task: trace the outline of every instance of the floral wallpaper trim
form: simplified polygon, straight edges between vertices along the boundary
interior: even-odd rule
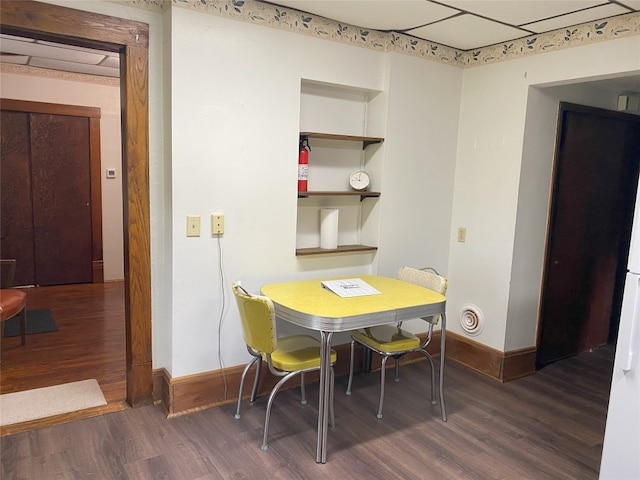
[[[465,52],[465,66],[469,67],[473,66],[500,62],[534,54],[544,53],[587,44],[629,36],[640,35],[640,11],[587,23],[542,34],[530,36],[520,39]]]
[[[0,73],[19,74],[40,77],[50,78],[87,83],[97,84],[107,86],[114,86],[119,87],[121,79],[112,77],[106,77],[77,73],[47,69],[23,65],[16,64],[0,63]]]
[[[393,51],[433,60],[443,63],[460,67],[464,66],[463,53],[452,48],[401,34],[382,32],[341,23],[318,16],[253,0],[172,0],[174,6],[185,8],[256,24],[299,33],[314,37],[362,47],[384,52]]]
[[[382,32],[340,23],[318,16],[253,0],[125,0],[133,6],[155,10],[166,10],[169,1],[173,6],[190,9],[202,12],[303,34],[318,38],[349,44],[384,52],[397,52],[463,68],[500,62],[535,54],[543,53],[627,36],[640,35],[640,12],[636,12],[587,23],[542,34],[535,35],[478,49],[463,51],[395,32]]]
[[[162,13],[170,8],[171,0],[108,0],[114,3],[118,3],[120,4],[125,3],[131,6],[143,9]]]

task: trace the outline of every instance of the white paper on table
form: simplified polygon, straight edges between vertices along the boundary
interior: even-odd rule
[[[346,279],[322,281],[321,283],[322,287],[331,291],[341,297],[353,297],[380,294],[381,292],[371,286],[361,279],[357,278],[353,278],[351,279]]]

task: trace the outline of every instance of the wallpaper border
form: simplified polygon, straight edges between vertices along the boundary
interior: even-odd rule
[[[627,36],[640,35],[640,11],[608,18],[546,33],[533,35],[516,40],[497,44],[477,49],[462,51],[402,34],[364,29],[353,25],[343,24],[318,16],[253,0],[170,0],[173,6],[202,12],[324,39],[384,52],[397,52],[463,68],[500,62],[531,55],[549,52]],[[127,0],[132,4],[138,6],[147,5],[153,9],[161,8],[166,10],[168,0]]]

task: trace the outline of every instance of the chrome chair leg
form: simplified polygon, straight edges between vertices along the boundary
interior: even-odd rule
[[[347,388],[346,393],[346,395],[351,395],[351,390],[354,371],[354,347],[355,342],[353,339],[351,342],[350,359],[350,363],[349,376]]]
[[[330,374],[331,375],[330,382],[330,401],[329,405],[330,423],[331,427],[335,427],[334,404],[335,376],[333,367],[331,367]]]
[[[305,375],[303,371],[301,374],[301,387],[300,385],[301,391],[301,404],[305,405],[307,404],[305,386]]]
[[[422,351],[426,357],[429,363],[430,368],[431,380],[431,402],[434,406],[437,402],[436,397],[436,386],[435,371],[435,367],[431,356],[427,351]]]
[[[400,380],[399,375],[399,361],[401,357],[399,356],[394,356],[394,366],[395,374],[394,379],[395,383],[399,383]]]
[[[235,419],[240,419],[241,414],[240,414],[242,403],[243,392],[244,384],[246,377],[247,373],[253,364],[258,361],[259,357],[255,357],[251,362],[247,364],[241,376],[238,398],[237,409],[235,415]]]
[[[256,358],[257,362],[258,360],[252,391],[250,399],[250,403],[253,404],[255,401],[257,397],[258,388],[262,370],[262,358]]]
[[[445,422],[447,421],[447,417],[445,405],[444,390],[444,379],[443,370],[441,370],[441,374],[439,380],[440,401],[441,413],[442,420]],[[441,354],[440,362],[444,362],[444,356]]]
[[[261,449],[265,452],[268,448],[268,435],[269,431],[270,415],[272,406],[275,396],[278,392],[282,385],[299,372],[290,372],[290,373],[282,377],[279,381],[274,387],[269,397],[267,404],[265,421],[264,426],[263,445],[262,443]]]
[[[386,363],[389,357],[387,356],[383,356],[381,366],[381,383],[380,396],[378,410],[376,417],[380,420],[382,417],[382,413],[384,396],[385,386],[385,377]]]

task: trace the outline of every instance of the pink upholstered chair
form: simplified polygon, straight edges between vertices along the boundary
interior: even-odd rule
[[[20,328],[21,344],[25,346],[26,340],[26,307],[27,297],[25,292],[19,289],[12,288],[15,274],[16,261],[13,259],[4,260],[0,261],[0,321],[1,325],[0,334],[0,338],[4,336],[5,322],[16,315],[20,315]]]

